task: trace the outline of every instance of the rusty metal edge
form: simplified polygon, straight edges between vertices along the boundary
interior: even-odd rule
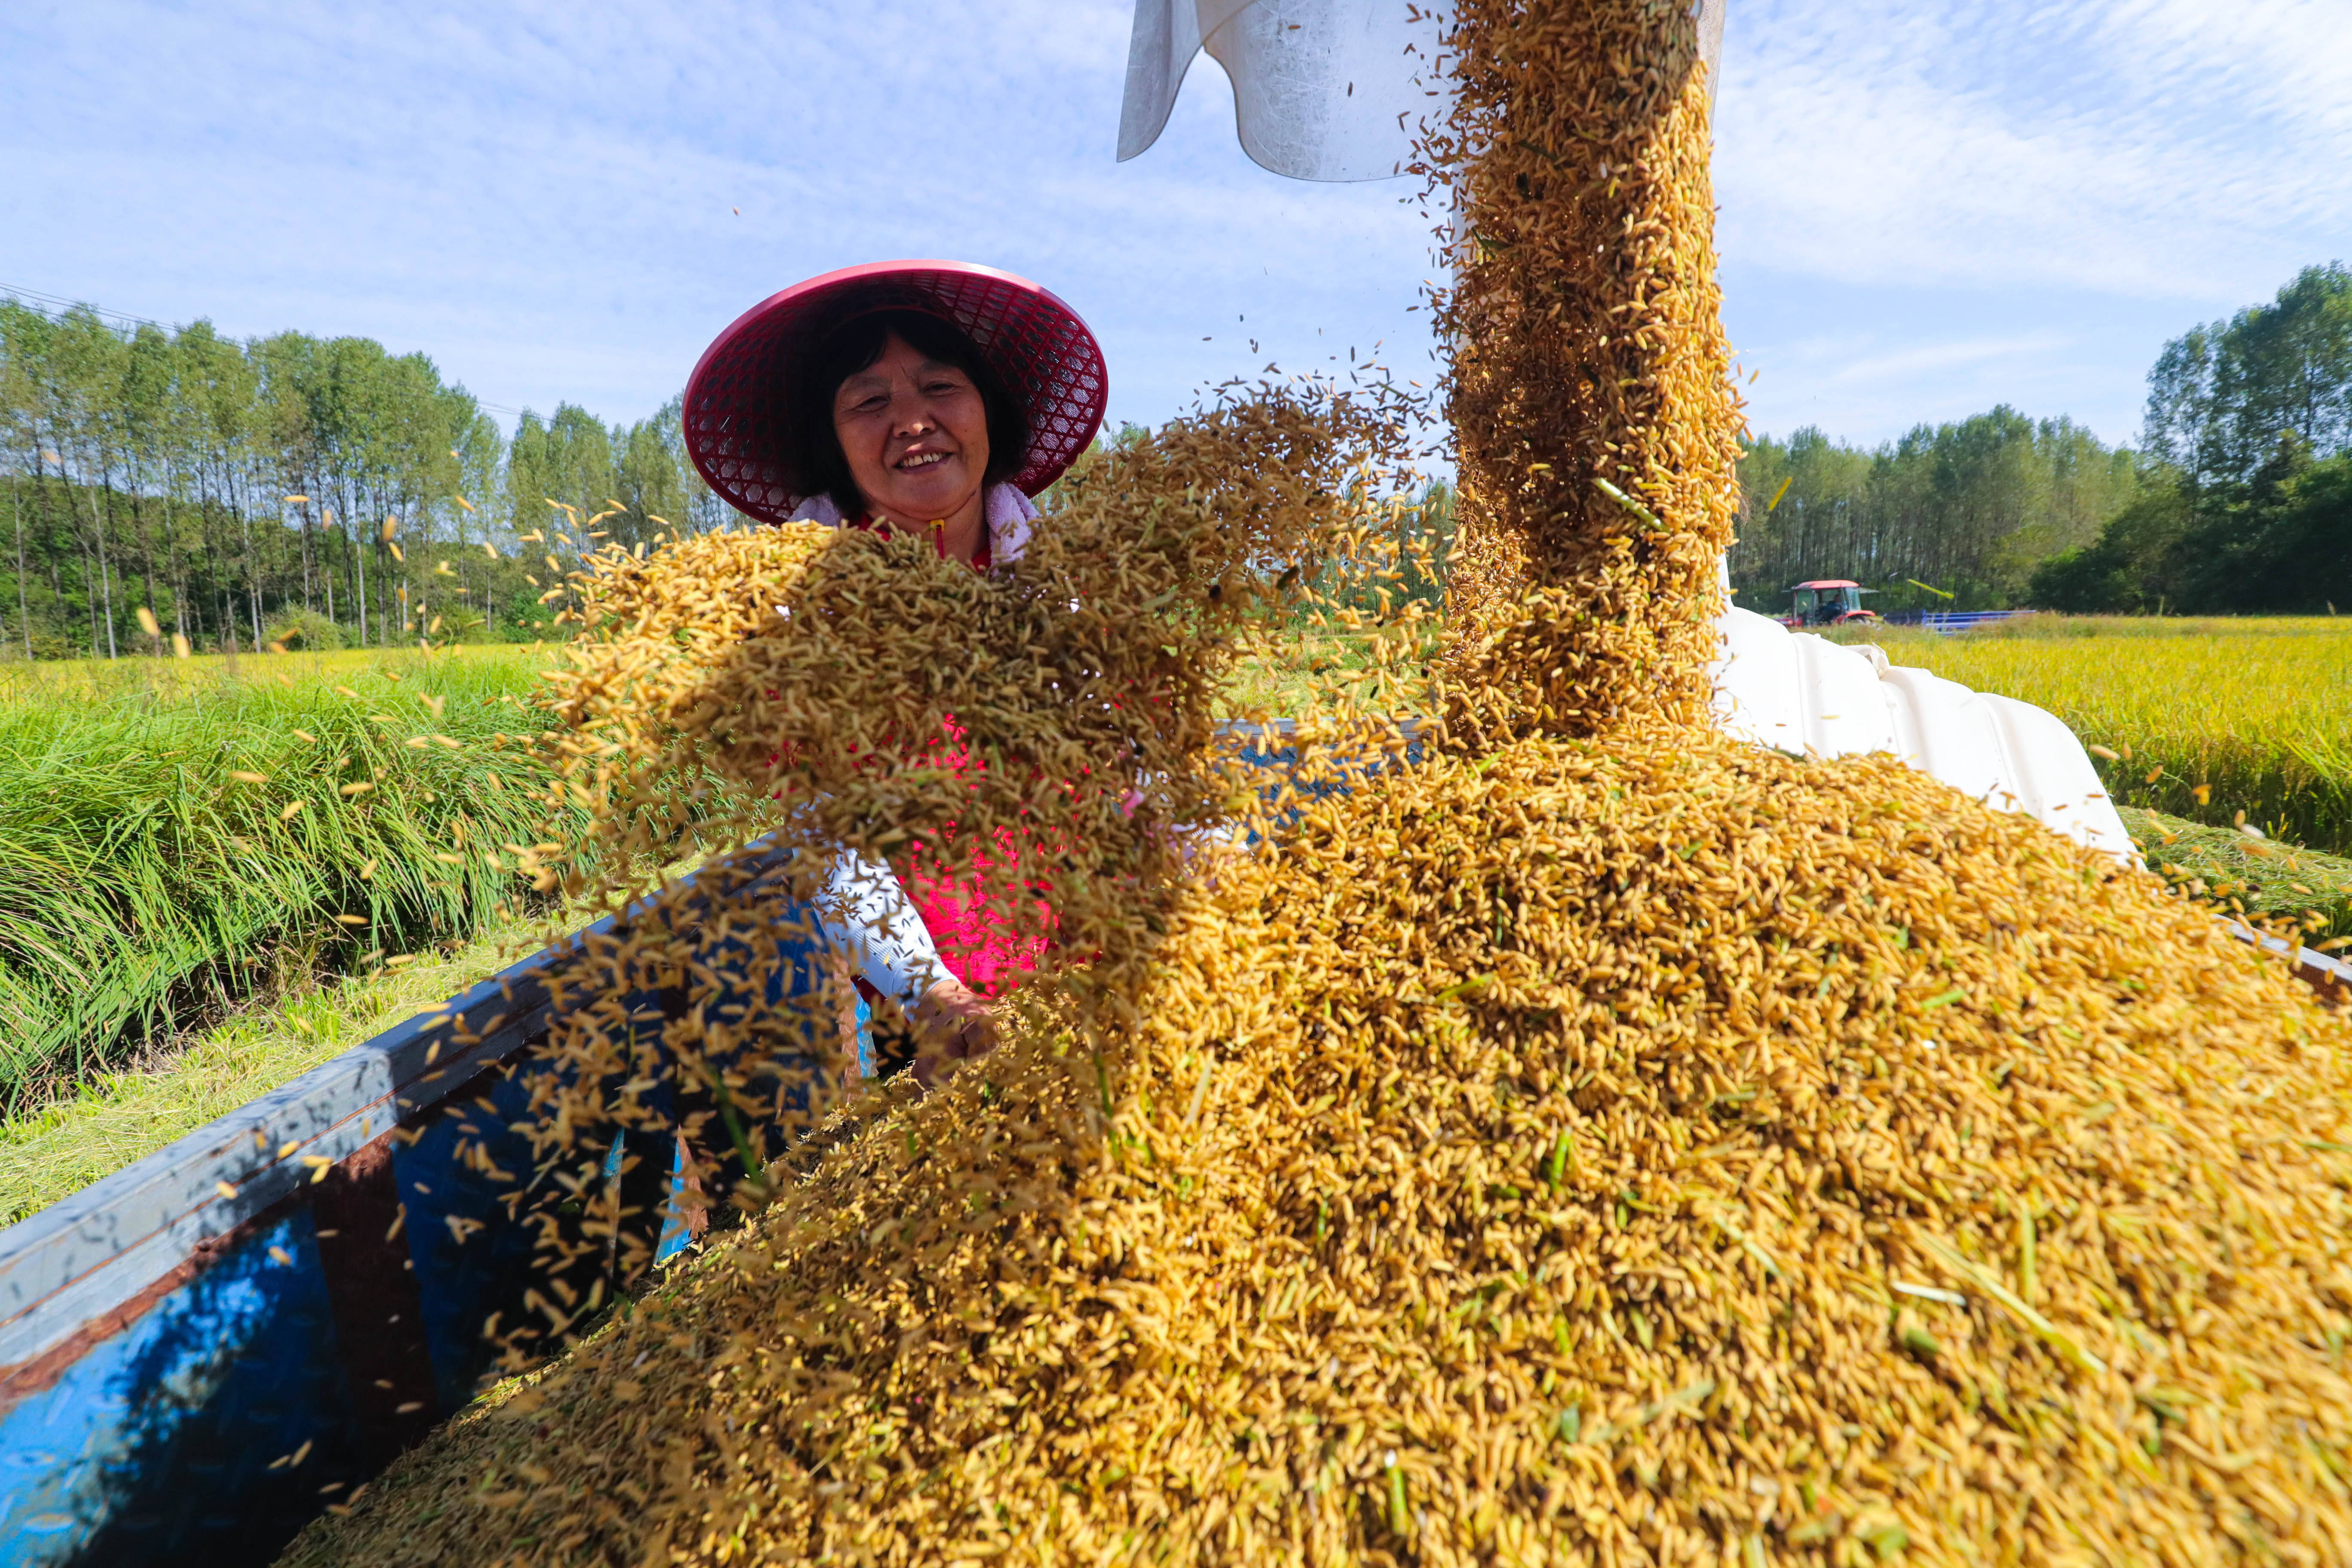
[[[2289,960],[2298,978],[2332,1002],[2352,997],[2352,963],[2260,931],[2241,920],[2219,916],[2225,929],[2238,940],[2268,952]]]

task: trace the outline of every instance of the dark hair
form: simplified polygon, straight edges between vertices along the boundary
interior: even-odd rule
[[[983,404],[991,454],[982,480],[986,487],[1001,482],[1023,467],[1030,434],[1025,412],[977,345],[952,323],[918,310],[887,310],[860,314],[835,328],[818,342],[800,386],[789,393],[797,486],[807,496],[828,495],[845,518],[863,512],[866,503],[856,484],[834,425],[834,398],[844,380],[875,364],[893,334],[932,361],[954,366],[970,376]]]

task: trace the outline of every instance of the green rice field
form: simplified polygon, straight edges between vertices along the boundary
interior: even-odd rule
[[[1244,662],[1237,671],[1225,710],[1237,715],[1303,716],[1345,693],[1361,710],[1399,713],[1420,712],[1424,705],[1426,682],[1422,661],[1434,651],[1434,635],[1422,634],[1410,647],[1409,655],[1384,665],[1376,656],[1376,632],[1338,630],[1303,635],[1264,657]]]
[[[2093,752],[2116,800],[2212,827],[2251,824],[2277,839],[2340,855],[2352,850],[2352,617],[2177,618],[2035,616],[1948,636],[1893,627],[1838,635],[1838,641],[1874,641],[1892,660],[2046,707],[2069,724]]]
[[[481,649],[45,665],[0,664],[0,835],[11,869],[0,902],[0,1222],[31,1212],[509,963],[550,917],[530,912],[518,853],[546,831],[545,772],[498,737],[538,729],[531,695],[552,648]],[[2205,621],[2035,617],[1953,637],[1884,627],[1870,635],[1894,659],[2050,707],[2092,744],[2148,863],[2191,895],[2273,923],[2302,922],[2310,941],[2351,936],[2352,726],[2338,698],[2352,673],[2352,620]],[[1285,714],[1347,689],[1363,705],[1413,710],[1422,700],[1416,660],[1377,672],[1366,633],[1307,637],[1241,669],[1230,710]]]
[[[449,951],[429,948],[410,963],[293,983],[262,1004],[236,1007],[167,1042],[166,1048],[144,1060],[99,1068],[54,1091],[37,1106],[0,1121],[0,1226],[13,1223],[152,1152],[494,973],[535,945],[540,927],[528,920],[510,920]]]
[[[232,1006],[292,976],[363,969],[436,941],[467,938],[523,893],[514,850],[545,836],[544,770],[496,737],[534,730],[530,696],[547,653],[520,648],[7,665],[0,683],[0,1108],[13,1114],[149,1046],[209,1008]]]
[[[126,1065],[184,1049],[217,1017],[249,1018],[255,1002],[278,994],[314,996],[353,974],[432,957],[518,914],[528,892],[518,853],[549,834],[546,771],[499,738],[541,729],[532,697],[555,648],[510,645],[480,647],[0,665],[0,850],[13,872],[0,887],[0,1118],[9,1126],[120,1077]],[[1287,712],[1315,685],[1366,666],[1363,638],[1336,637],[1247,670],[1237,703]]]

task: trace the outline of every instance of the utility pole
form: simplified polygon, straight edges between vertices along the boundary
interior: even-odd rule
[[[17,576],[20,605],[20,624],[28,664],[33,659],[33,653],[29,632],[29,613],[25,579],[25,553],[22,524],[19,476],[11,474],[12,519],[15,526],[17,564]]]
[[[96,492],[92,491],[90,496],[96,542],[97,558],[101,580],[101,598],[106,621],[107,647],[106,657],[110,660],[119,658],[111,610],[110,578],[107,556],[104,525],[100,515]],[[95,637],[92,649],[95,654]]]

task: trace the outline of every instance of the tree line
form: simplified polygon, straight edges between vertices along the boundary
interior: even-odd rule
[[[2103,445],[2092,433],[2064,418],[2034,420],[2005,405],[1956,423],[1917,426],[1898,439],[1869,450],[1835,441],[1813,426],[1784,439],[1756,438],[1739,464],[1743,511],[1728,562],[1737,602],[1748,608],[1786,611],[1790,585],[1813,578],[1852,579],[1881,592],[1872,608],[2000,606],[2017,602],[2041,560],[2095,540],[2102,525],[2137,495],[2141,480],[2134,453]]]
[[[1740,465],[1743,515],[1729,565],[1738,602],[1756,609],[1785,609],[1788,587],[1806,578],[1850,578],[1882,591],[1874,609],[2032,606],[2084,613],[2315,611],[2352,604],[2352,274],[2339,264],[2306,268],[2272,301],[2194,329],[2168,344],[2153,368],[2140,447],[2110,447],[2066,418],[2032,420],[2005,405],[1958,423],[1919,427],[1871,450],[1834,441],[1815,427],[1755,441]]]
[[[87,307],[56,311],[0,297],[0,476],[9,511],[0,542],[0,657],[107,657],[161,651],[170,637],[219,651],[280,644],[391,646],[434,634],[521,640],[548,633],[561,575],[599,543],[641,544],[728,526],[732,517],[685,458],[677,400],[643,421],[609,426],[569,403],[545,419],[525,411],[510,435],[425,354],[394,355],[372,339],[285,332],[239,342],[209,325],[115,327]],[[1795,581],[1842,576],[1880,590],[1874,608],[2037,606],[2085,613],[2352,610],[2352,271],[2335,264],[2307,268],[2271,300],[2170,342],[2153,367],[2141,447],[2111,447],[2067,418],[2034,420],[2006,405],[1864,449],[1810,428],[1754,440],[1740,462],[1742,515],[1728,565],[1738,603],[1778,611]]]
[[[2147,481],[2092,542],[2044,563],[2030,584],[2034,604],[2069,611],[2139,613],[2319,612],[2352,607],[2352,272],[2340,263],[2306,268],[2271,301],[2241,310],[2227,321],[2201,324],[2168,344],[2150,374],[2142,458]]]
[[[160,650],[169,637],[224,652],[278,643],[390,646],[452,633],[516,640],[544,634],[555,610],[545,601],[583,550],[709,531],[731,517],[685,458],[677,401],[646,420],[610,427],[569,403],[545,419],[525,411],[510,436],[424,353],[394,355],[372,339],[285,332],[239,342],[209,325],[116,327],[85,307],[56,311],[0,298],[0,478],[9,510],[0,544],[0,657],[110,657]]]

